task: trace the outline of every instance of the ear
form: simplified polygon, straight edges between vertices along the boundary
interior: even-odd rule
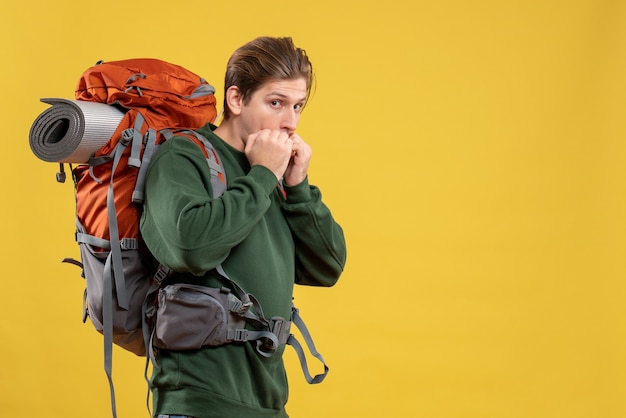
[[[237,86],[232,86],[227,89],[225,96],[226,96],[226,103],[232,115],[239,115],[243,106],[243,98],[241,92]]]

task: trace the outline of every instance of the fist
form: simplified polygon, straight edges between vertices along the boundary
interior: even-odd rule
[[[312,154],[312,150],[310,146],[295,133],[290,136],[292,143],[292,156],[284,174],[284,180],[286,185],[294,186],[302,182],[307,177],[309,165]]]
[[[244,152],[251,165],[263,165],[274,173],[279,181],[284,175],[293,153],[293,142],[288,133],[278,130],[265,129],[249,135],[245,145]]]

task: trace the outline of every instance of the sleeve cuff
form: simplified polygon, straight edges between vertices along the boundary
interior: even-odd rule
[[[273,172],[266,167],[262,165],[255,165],[251,167],[248,176],[252,177],[260,186],[264,188],[268,195],[277,187],[278,182]]]
[[[289,186],[285,185],[284,188],[286,195],[286,199],[287,203],[295,203],[306,202],[311,200],[311,194],[307,176],[305,180],[298,184],[293,186]]]

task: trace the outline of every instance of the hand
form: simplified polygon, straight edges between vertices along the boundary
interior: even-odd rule
[[[278,130],[263,129],[249,136],[245,145],[244,152],[251,165],[262,165],[266,167],[274,173],[278,181],[282,178],[292,155],[293,147],[293,142],[288,133]]]
[[[286,185],[291,186],[299,184],[304,181],[308,174],[308,168],[312,154],[312,150],[310,146],[295,133],[290,136],[292,143],[292,156],[284,174],[284,181]]]

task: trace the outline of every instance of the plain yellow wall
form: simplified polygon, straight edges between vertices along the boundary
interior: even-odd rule
[[[0,320],[0,416],[109,418],[108,390],[102,366],[101,336],[80,321],[83,284],[76,268],[59,263],[62,258],[79,254],[73,239],[73,199],[71,183],[55,183],[56,166],[36,159],[28,147],[28,131],[36,116],[46,108],[40,97],[71,97],[80,73],[97,61],[146,56],[175,62],[201,74],[221,90],[225,62],[234,48],[259,35],[289,35],[308,51],[317,69],[318,87],[303,117],[300,133],[315,149],[310,176],[345,229],[349,246],[349,263],[340,284],[332,289],[298,288],[295,299],[332,371],[323,385],[307,386],[292,353],[287,356],[291,386],[291,417],[582,418],[626,418],[626,173],[626,2],[621,0],[331,1],[208,2],[204,0],[58,1],[28,0],[0,5],[2,162],[0,168],[2,190]],[[114,368],[120,418],[146,416],[142,359],[116,349]]]

